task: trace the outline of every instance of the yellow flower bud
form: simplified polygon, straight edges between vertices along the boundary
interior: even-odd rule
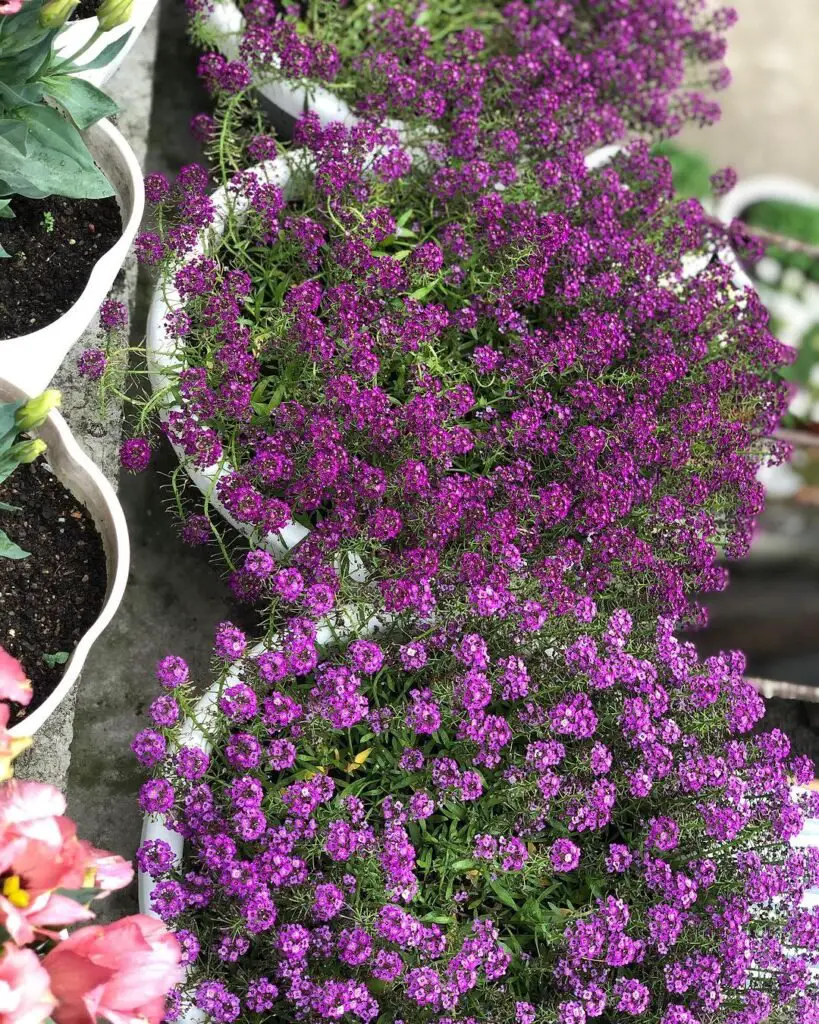
[[[59,28],[66,23],[71,14],[78,4],[80,0],[47,0],[40,10],[39,19],[39,23],[42,28],[51,29]]]
[[[48,389],[38,396],[29,400],[18,410],[15,416],[15,423],[19,431],[28,431],[41,425],[52,410],[60,407],[61,401],[61,395],[59,391],[54,389]]]
[[[130,20],[133,6],[133,0],[104,0],[98,11],[97,15],[99,27],[102,31],[108,31],[125,24]]]
[[[22,464],[33,462],[46,451],[47,447],[46,443],[39,439],[21,441],[10,449],[10,455],[13,461]]]

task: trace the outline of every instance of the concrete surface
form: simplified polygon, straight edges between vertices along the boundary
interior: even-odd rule
[[[724,113],[719,124],[705,131],[688,130],[680,139],[711,157],[717,167],[732,165],[742,176],[773,172],[793,175],[819,187],[819,42],[819,3],[815,0],[725,0],[739,13],[739,22],[728,34],[728,63],[733,75],[733,84],[719,97]]]
[[[91,653],[78,691],[67,789],[69,812],[78,823],[79,833],[101,847],[133,858],[142,825],[136,798],[143,776],[129,748],[135,733],[147,725],[145,710],[160,690],[152,675],[156,661],[170,652],[187,658],[197,679],[207,677],[212,638],[217,623],[230,615],[226,586],[206,551],[190,549],[181,543],[174,520],[166,513],[166,475],[177,465],[168,447],[161,447],[153,467],[142,475],[121,474],[118,491],[129,524],[132,550],[131,574],[123,605],[111,626]],[[163,0],[155,17],[156,71],[153,81],[149,67],[127,68],[126,89],[140,89],[148,98],[153,84],[153,104],[141,102],[145,170],[162,170],[172,176],[180,166],[199,157],[199,148],[186,131],[189,117],[207,107],[195,77],[195,56],[184,38],[184,6],[176,0]],[[141,344],[151,289],[149,275],[142,273],[139,278],[131,335],[133,345]],[[96,909],[104,921],[136,911],[135,886],[110,897]]]

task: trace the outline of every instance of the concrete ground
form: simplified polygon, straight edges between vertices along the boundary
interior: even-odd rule
[[[201,553],[183,547],[163,506],[163,477],[174,464],[166,452],[150,473],[119,479],[120,494],[131,529],[132,571],[125,601],[115,621],[93,651],[78,689],[67,788],[70,812],[77,820],[81,834],[101,846],[132,857],[138,841],[141,823],[135,799],[141,778],[129,749],[132,736],[145,725],[144,709],[158,692],[152,674],[154,662],[171,651],[189,659],[199,680],[206,677],[211,637],[217,623],[231,613],[222,579]],[[732,32],[730,61],[735,77],[734,87],[723,95],[724,119],[708,132],[689,133],[684,140],[710,155],[718,167],[729,163],[745,174],[772,171],[796,174],[819,186],[819,62],[814,58],[819,29],[818,0],[792,0],[786,5],[772,5],[769,0],[734,0],[742,21]],[[145,167],[171,173],[198,156],[185,128],[190,115],[207,106],[195,80],[195,57],[184,38],[184,6],[174,0],[162,0],[153,27],[159,38]],[[149,281],[141,280],[132,334],[134,344],[141,340],[149,293]],[[100,916],[110,918],[136,909],[134,889],[111,898]],[[807,650],[799,664],[787,666],[803,682],[816,678],[814,654]],[[139,68],[125,69],[120,87],[127,107],[133,87],[146,89],[147,81],[137,82]],[[71,730],[58,730],[52,755],[64,763]],[[729,605],[721,604],[718,620],[735,622]],[[141,103],[141,117],[148,117],[149,104]]]
[[[705,131],[688,130],[681,140],[711,157],[717,167],[732,165],[743,177],[752,174],[777,173],[796,176],[819,188],[819,4],[814,0],[789,0],[782,2],[767,0],[725,0],[739,13],[739,23],[728,33],[728,62],[733,75],[732,85],[719,97],[724,113],[719,124]]]

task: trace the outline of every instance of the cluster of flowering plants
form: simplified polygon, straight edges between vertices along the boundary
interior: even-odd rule
[[[159,922],[143,915],[133,915],[106,926],[88,924],[95,916],[89,905],[95,900],[127,885],[134,875],[131,865],[118,856],[96,848],[77,836],[75,824],[65,815],[66,799],[53,785],[12,779],[11,761],[31,742],[8,734],[9,700],[26,706],[33,693],[21,665],[0,647],[0,906],[0,1015],[6,1024],[93,1024],[100,1019],[116,1024],[159,1023],[164,1015],[166,993],[180,978],[180,949],[177,939]],[[84,925],[69,934],[69,926]]]
[[[286,193],[260,170],[222,169],[226,230],[210,232],[202,255],[189,250],[217,215],[202,168],[184,168],[171,194],[164,178],[148,179],[162,231],[140,238],[142,258],[162,263],[163,286],[179,296],[164,326],[178,341],[164,430],[195,469],[225,465],[214,494],[257,545],[295,520],[313,531],[291,556],[302,581],[296,589],[272,586],[271,560],[256,552],[234,569],[232,584],[238,595],[324,614],[337,599],[371,601],[351,567],[363,564],[388,611],[429,615],[437,587],[468,581],[467,605],[482,616],[532,603],[531,615],[593,614],[593,600],[629,587],[632,604],[684,613],[689,591],[721,588],[726,574],[716,563],[717,543],[736,556],[745,550],[762,495],[754,476],[760,462],[779,455],[767,439],[782,412],[785,391],[769,377],[786,352],[767,331],[767,314],[753,294],[737,294],[729,267],[716,260],[687,276],[684,257],[715,247],[715,230],[697,203],[672,201],[668,163],[638,143],[596,172],[576,163],[545,187],[542,168],[478,161],[416,166],[391,129],[368,126],[321,128],[310,114],[296,126],[296,148],[277,159],[289,177]],[[126,441],[125,465],[141,469],[151,454],[147,438]],[[216,145],[237,145],[240,115],[230,103]],[[218,517],[208,525],[205,509],[187,524],[189,538],[219,531]],[[270,138],[254,134],[246,145],[252,158],[276,153]]]
[[[727,13],[707,17],[702,3],[477,4],[477,28],[442,31],[435,9],[419,24],[407,5],[373,6],[350,52],[334,52],[321,33],[363,17],[363,5],[304,5],[308,33],[272,4],[249,0],[242,61],[206,54],[200,72],[217,99],[216,116],[196,119],[217,179],[197,164],[146,181],[157,225],[138,242],[141,260],[158,268],[162,326],[149,340],[154,389],[122,454],[127,469],[147,466],[156,435],[154,413],[203,491],[192,514],[173,475],[186,540],[218,543],[234,593],[262,610],[261,644],[226,622],[216,633],[217,680],[199,704],[185,662],[170,655],[159,664],[160,695],[133,749],[153,776],[141,790],[141,809],[162,818],[185,849],[154,836],[139,851],[140,868],[155,878],[151,907],[177,931],[189,972],[170,1018],[193,1010],[223,1024],[254,1019],[429,1024],[581,1024],[594,1019],[652,1024],[818,1024],[816,911],[800,907],[805,888],[819,883],[819,854],[789,848],[817,801],[791,791],[814,774],[779,732],[747,738],[765,712],[736,653],[702,662],[674,630],[705,619],[695,595],[726,585],[717,552],[744,553],[762,500],[757,468],[785,455],[770,439],[786,399],[772,372],[786,357],[755,294],[738,289],[719,253],[726,239],[695,200],[675,199],[668,162],[637,139],[600,164],[587,151],[637,128],[674,132],[683,117],[707,119],[711,107],[685,84],[691,58],[718,62]],[[268,134],[249,87],[263,66],[317,81],[357,74],[350,96],[364,120],[347,126],[305,114],[286,148]],[[118,373],[99,351],[88,362],[105,387]]]
[[[695,0],[598,0],[587,4],[562,0],[473,0],[423,4],[415,0],[356,0],[341,4],[333,0],[312,0],[290,5],[273,0],[240,0],[245,23],[237,60],[228,61],[216,52],[225,40],[221,22],[210,17],[224,0],[188,0],[194,40],[212,51],[203,58],[204,79],[227,91],[278,81],[326,86],[363,117],[391,117],[426,134],[431,124],[451,135],[467,156],[498,149],[542,156],[559,144],[594,146],[621,140],[631,130],[676,133],[687,121],[714,122],[720,109],[708,94],[729,84],[730,74],[721,62],[725,52],[724,32],[737,20],[735,11]]]
[[[278,645],[250,653],[241,632],[224,623],[215,643],[224,668],[205,708],[194,705],[186,663],[171,656],[158,665],[158,679],[170,691],[152,704],[153,728],[140,732],[133,749],[156,775],[140,792],[143,810],[159,814],[187,843],[181,867],[164,839],[150,840],[139,850],[139,865],[156,879],[151,905],[177,932],[190,971],[179,1008],[192,1004],[220,1023],[241,1019],[441,1022],[580,1023],[594,1019],[676,1024],[817,1021],[818,909],[800,909],[804,888],[819,882],[819,851],[788,848],[817,800],[791,797],[792,784],[813,778],[809,760],[788,757],[789,741],[779,732],[742,739],[763,713],[762,701],[743,678],[744,660],[737,653],[699,663],[692,645],[673,638],[674,622],[661,619],[652,643],[632,642],[630,615],[620,608],[607,619],[597,642],[591,626],[575,625],[558,649],[548,627],[521,643],[450,628],[398,643],[393,635],[318,651],[310,622],[294,619]],[[178,725],[186,714],[202,732],[179,734]]]

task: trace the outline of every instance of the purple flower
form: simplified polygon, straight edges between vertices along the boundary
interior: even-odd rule
[[[157,662],[156,671],[156,677],[162,686],[168,689],[174,689],[189,682],[189,669],[187,663],[179,656],[169,655]]]
[[[146,813],[160,813],[168,810],[172,807],[174,800],[174,789],[166,779],[155,779],[144,783],[140,790],[139,802],[142,810]]]
[[[122,303],[115,300],[107,299],[102,304],[100,308],[100,324],[105,330],[112,331],[127,326],[128,320],[128,314],[127,307]]]
[[[77,367],[80,374],[90,380],[95,381],[100,379],[104,373],[107,365],[107,356],[106,352],[98,348],[90,348],[83,351],[77,359]]]
[[[552,866],[556,872],[569,872],[574,870],[579,866],[581,859],[581,850],[575,843],[568,839],[563,838],[555,841],[548,852]]]
[[[214,649],[217,656],[226,661],[235,661],[243,655],[247,646],[247,640],[244,633],[230,622],[222,622],[217,629]]]
[[[151,453],[151,447],[149,441],[143,438],[131,438],[125,440],[120,447],[120,461],[123,468],[134,473],[142,472],[150,465]]]

